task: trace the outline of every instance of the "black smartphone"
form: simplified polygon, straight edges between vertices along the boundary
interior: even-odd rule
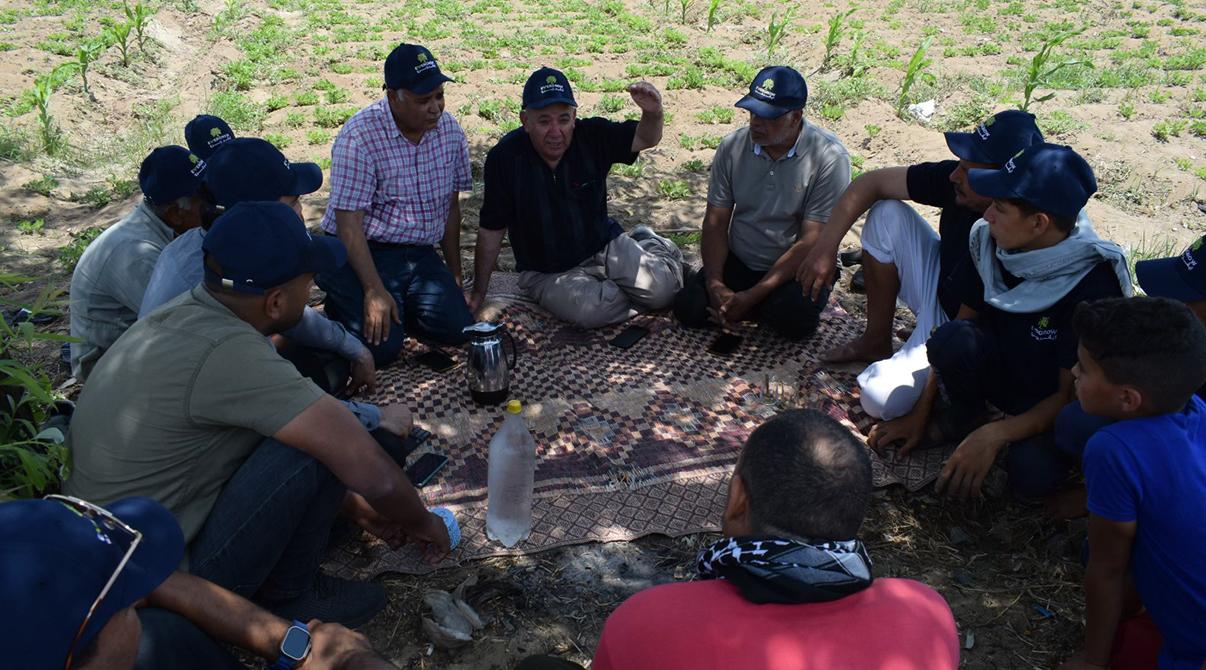
[[[610,344],[618,348],[627,349],[633,346],[650,332],[647,328],[641,326],[633,325],[628,327],[611,340]]]
[[[421,456],[406,470],[408,478],[416,488],[420,488],[429,483],[448,461],[446,456],[434,453],[426,453]]]
[[[441,351],[433,349],[418,355],[415,360],[420,364],[437,372],[445,372],[455,368],[457,364],[454,359]]]
[[[722,355],[728,355],[734,352],[738,347],[742,341],[742,336],[732,333],[721,333],[709,346],[709,351],[715,354]]]

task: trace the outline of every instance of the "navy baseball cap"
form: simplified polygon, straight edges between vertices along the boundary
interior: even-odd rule
[[[144,196],[151,204],[163,205],[183,197],[190,197],[196,194],[202,183],[202,176],[206,169],[206,163],[200,157],[183,147],[173,145],[156,148],[141,163],[139,173],[139,185]]]
[[[428,93],[444,82],[453,82],[453,79],[443,74],[431,52],[421,45],[400,44],[387,56],[384,66],[384,88],[396,90],[401,89],[420,94]]]
[[[132,539],[123,531],[95,522],[62,500],[19,500],[0,504],[0,603],[0,629],[4,630],[6,666],[17,668],[63,668],[71,643],[88,611],[121,561]],[[150,594],[177,568],[184,554],[184,536],[172,514],[160,504],[146,497],[130,497],[105,506],[110,513],[142,534],[142,539],[104,599],[99,604],[75,647],[77,653],[88,645],[115,614]]]
[[[553,104],[565,104],[577,107],[569,80],[561,71],[548,67],[542,67],[530,75],[524,86],[522,98],[522,109],[538,110]]]
[[[1069,218],[1075,218],[1098,188],[1092,169],[1082,157],[1068,146],[1041,143],[1019,151],[999,169],[972,169],[967,172],[971,189],[984,197],[998,199],[1021,199],[1041,211]]]
[[[322,169],[316,163],[290,163],[280,151],[268,141],[258,138],[234,138],[223,145],[209,160],[204,177],[204,183],[218,205],[229,207],[241,202],[276,200],[285,196],[312,193],[321,187],[323,180]]]
[[[993,115],[980,124],[971,132],[948,132],[944,133],[947,144],[952,153],[959,158],[977,163],[1000,165],[1005,163],[1019,151],[1044,141],[1033,114],[1017,110],[1007,110]]]
[[[303,274],[335,271],[347,261],[346,247],[335,237],[313,237],[293,208],[278,201],[239,203],[220,215],[204,238],[203,249],[206,257],[205,274],[207,281],[244,293],[260,293],[283,284]]]
[[[1206,235],[1191,244],[1180,256],[1142,261],[1135,263],[1136,276],[1140,286],[1148,296],[1169,298],[1188,303],[1206,300]]]
[[[807,85],[802,75],[793,68],[785,66],[769,66],[760,70],[750,85],[749,92],[734,105],[749,111],[760,117],[767,118],[777,118],[787,113],[805,107],[808,95]]]
[[[187,145],[192,152],[207,161],[217,148],[234,138],[233,132],[228,124],[222,119],[216,116],[203,114],[195,117],[186,124],[184,132]]]

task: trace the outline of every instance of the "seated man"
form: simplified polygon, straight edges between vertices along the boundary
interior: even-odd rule
[[[204,268],[202,245],[207,231],[218,213],[241,202],[262,201],[280,201],[290,206],[305,220],[299,196],[317,191],[323,182],[321,168],[315,163],[290,163],[274,145],[260,138],[239,138],[229,142],[208,161],[204,182],[207,207],[200,227],[181,236],[166,247],[156,263],[139,310],[140,318],[197,286],[203,280]],[[290,355],[292,360],[327,391],[333,393],[343,390],[351,394],[375,388],[376,369],[371,352],[342,326],[307,305],[300,323],[282,333],[290,347],[316,355]],[[325,357],[315,352],[329,352],[340,357],[339,374],[328,375],[319,362]],[[345,387],[349,372],[351,378]]]
[[[752,317],[792,340],[807,338],[814,333],[828,298],[828,289],[806,297],[794,280],[795,272],[827,222],[835,203],[850,183],[850,156],[836,136],[806,121],[802,114],[808,96],[804,78],[791,67],[775,66],[762,69],[751,84],[748,94],[735,104],[750,111],[750,125],[728,135],[718,147],[712,165],[701,242],[703,269],[675,298],[675,314],[688,327],[704,327],[711,311],[723,323],[735,323]]]
[[[284,331],[301,319],[315,272],[336,270],[347,258],[341,243],[330,237],[311,238],[294,209],[278,201],[237,204],[220,216],[204,240],[206,282],[135,324],[111,349],[80,396],[67,441],[74,464],[63,491],[101,504],[132,495],[148,496],[169,507],[184,530],[189,572],[258,602],[284,618],[316,618],[356,626],[370,619],[387,602],[383,588],[370,582],[355,582],[322,575],[318,568],[337,514],[343,509],[365,528],[395,544],[404,537],[424,544],[431,560],[447,554],[450,540],[442,519],[426,509],[396,461],[383,451],[348,408],[321,390],[278,355],[264,336]],[[383,410],[382,426],[397,434],[406,429],[407,414]]]
[[[202,114],[195,117],[185,126],[184,133],[188,149],[203,160],[208,161],[217,149],[234,138],[233,132],[228,124],[220,117]]]
[[[1206,561],[1206,406],[1194,393],[1206,382],[1206,330],[1185,305],[1165,298],[1107,299],[1079,306],[1073,320],[1080,338],[1079,361],[1075,369],[1077,398],[1086,413],[1116,421],[1093,434],[1084,452],[1083,464],[1088,491],[1088,563],[1085,577],[1086,623],[1084,651],[1065,668],[1104,668],[1110,664],[1116,632],[1129,605],[1144,604],[1164,639],[1158,666],[1163,669],[1201,670],[1206,661],[1206,573],[1200,568]]]
[[[657,145],[663,134],[663,110],[659,91],[646,81],[629,86],[628,92],[641,111],[640,121],[615,122],[602,118],[576,119],[577,106],[569,81],[562,72],[546,67],[535,71],[524,85],[520,127],[505,135],[487,155],[484,171],[484,197],[475,252],[475,274],[470,306],[475,313],[485,298],[504,232],[508,234],[519,274],[520,288],[552,314],[581,328],[596,328],[624,321],[643,309],[667,308],[681,285],[681,253],[672,242],[654,234],[648,226],[639,226],[627,235],[607,213],[606,179],[612,164],[632,164],[640,151]]]
[[[175,237],[201,224],[202,200],[197,196],[205,164],[183,147],[168,146],[155,149],[141,164],[138,180],[144,198],[126,217],[106,230],[87,246],[73,272],[70,289],[70,335],[81,340],[70,344],[72,373],[82,382],[86,381],[97,361],[134,322],[145,291],[160,253]]]
[[[76,670],[152,670],[163,668],[210,670],[239,670],[245,667],[220,645],[232,645],[276,664],[272,668],[292,668],[297,658],[307,668],[383,670],[394,667],[373,652],[367,638],[340,625],[316,620],[289,622],[212,583],[175,570],[185,552],[181,529],[167,509],[147,498],[135,497],[114,501],[107,510],[78,499],[52,495],[44,500],[23,500],[0,504],[0,598],[5,604],[0,623],[5,633],[6,666],[26,669],[67,667]]]
[[[1009,445],[1006,464],[1011,490],[1021,498],[1040,498],[1054,493],[1066,478],[1070,464],[1055,446],[1051,432],[1056,415],[1072,398],[1077,336],[1071,324],[1073,309],[1083,301],[1131,294],[1131,280],[1124,253],[1116,244],[1099,239],[1082,210],[1097,186],[1089,164],[1068,147],[1040,143],[1021,151],[999,170],[972,169],[968,174],[970,188],[993,202],[969,233],[970,260],[951,281],[962,290],[957,318],[938,327],[926,344],[931,369],[921,397],[909,414],[873,427],[868,443],[877,448],[902,439],[901,456],[923,442],[937,444],[962,439],[938,478],[936,490],[961,497],[977,495],[1000,450]],[[940,383],[950,410],[934,416]],[[1007,415],[1002,419],[985,422],[989,404]]]
[[[866,547],[857,538],[872,493],[871,466],[864,447],[842,425],[816,410],[791,410],[769,420],[749,435],[731,479],[721,526],[725,537],[699,553],[697,581],[665,584],[642,591],[625,601],[606,621],[591,666],[592,670],[683,670],[701,668],[755,668],[769,670],[890,667],[899,669],[954,670],[959,662],[958,636],[952,615],[943,597],[926,585],[908,579],[874,578]],[[520,669],[568,667],[555,662],[530,659]]]
[[[465,342],[464,328],[473,322],[461,289],[460,210],[459,193],[473,190],[467,140],[457,121],[444,110],[444,83],[453,80],[442,74],[432,54],[422,46],[401,44],[390,53],[384,64],[385,97],[358,112],[343,126],[332,148],[330,201],[321,223],[323,231],[338,236],[348,249],[349,263],[337,272],[317,276],[317,283],[326,293],[326,314],[345,325],[369,345],[378,364],[387,364],[397,358],[407,334],[445,344]],[[437,242],[442,246],[443,260],[434,252]]]
[[[860,337],[822,356],[827,362],[874,361],[859,377],[861,405],[872,418],[894,419],[911,410],[920,395],[930,371],[924,344],[935,328],[956,316],[961,288],[953,278],[968,258],[968,233],[992,200],[974,192],[966,180],[969,168],[997,169],[1018,151],[1043,140],[1033,115],[1011,109],[994,115],[970,133],[945,133],[946,144],[957,159],[869,171],[855,179],[835,205],[829,221],[796,273],[806,291],[816,297],[835,280],[835,261],[841,240],[861,215],[868,213],[861,237],[863,267],[866,284],[866,328]],[[891,342],[893,323],[898,296],[916,316],[916,327],[902,348],[893,355]],[[938,234],[916,211],[901,202],[907,200],[941,209]]]

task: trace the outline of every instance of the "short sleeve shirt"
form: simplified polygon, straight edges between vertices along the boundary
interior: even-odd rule
[[[637,121],[615,122],[601,118],[577,119],[570,145],[555,169],[551,169],[536,152],[523,127],[506,134],[487,155],[484,172],[485,192],[480,217],[480,227],[489,230],[507,230],[518,270],[557,273],[571,269],[597,253],[615,237],[618,229],[608,224],[606,179],[611,166],[617,163],[632,164],[638,156],[630,150],[637,126]]]
[[[224,485],[264,437],[273,435],[325,394],[276,353],[269,340],[198,286],[135,324],[114,345],[94,370],[80,396],[67,440],[74,466],[64,488],[67,493],[102,505],[129,496],[149,496],[167,507],[175,516],[189,542],[198,534]]]
[[[123,219],[106,230],[89,245],[74,268],[70,288],[70,334],[83,341],[70,344],[73,375],[82,380],[87,378],[96,362],[136,320],[143,296],[160,253],[172,240],[175,234],[151,209],[146,203],[142,202]]]
[[[957,203],[954,185],[949,179],[950,174],[959,166],[957,160],[915,164],[909,167],[906,175],[909,198],[917,203],[942,209],[939,220],[940,250],[940,271],[938,285],[938,297],[940,305],[951,319],[956,315],[960,304],[960,288],[954,277],[964,263],[970,265],[969,238],[971,228],[982,216],[983,212],[965,208]]]
[[[1131,552],[1131,574],[1143,602],[1165,638],[1159,665],[1163,669],[1200,670],[1206,657],[1206,572],[1202,569],[1206,548],[1206,449],[1206,404],[1194,395],[1182,412],[1117,422],[1097,431],[1088,442],[1082,459],[1088,494],[1088,508],[1091,513],[1114,522],[1136,522],[1137,530]]]
[[[833,207],[850,183],[850,163],[847,150],[837,137],[805,120],[796,143],[785,155],[774,161],[752,141],[748,126],[738,129],[724,138],[717,149],[712,165],[708,191],[708,204],[733,210],[729,231],[729,249],[744,264],[753,270],[766,271],[797,241],[803,221],[827,222]]]
[[[167,245],[157,259],[146,288],[138,314],[139,319],[144,317],[152,311],[198,285],[204,278],[204,253],[202,248],[205,232],[203,228],[195,228],[184,233]]]
[[[355,114],[342,128],[333,146],[330,173],[331,192],[328,207],[319,226],[328,233],[337,234],[335,210],[364,211],[364,232],[369,241],[401,244],[434,245],[443,238],[453,192],[472,191],[472,183],[467,140],[457,121],[447,112],[443,113],[434,129],[425,133],[417,145],[406,139],[396,125],[387,102],[384,98]]]

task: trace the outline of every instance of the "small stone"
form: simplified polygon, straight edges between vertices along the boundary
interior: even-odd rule
[[[964,644],[963,646],[965,650],[970,650],[974,648],[975,644],[975,637],[974,632],[968,632],[965,637]]]

